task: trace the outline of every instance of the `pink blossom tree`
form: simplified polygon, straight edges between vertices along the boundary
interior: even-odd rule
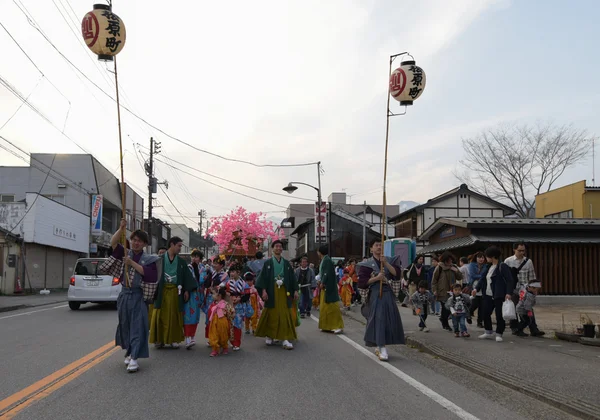
[[[243,249],[247,254],[251,245],[255,248],[258,244],[267,239],[275,240],[284,237],[275,231],[276,227],[274,223],[266,220],[264,213],[249,212],[242,207],[238,207],[227,215],[211,218],[211,224],[209,228],[206,232],[206,237],[210,236],[219,247],[220,252],[235,252],[235,249]]]

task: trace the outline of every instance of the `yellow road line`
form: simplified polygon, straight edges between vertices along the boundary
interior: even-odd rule
[[[0,417],[10,419],[30,405],[48,396],[55,391],[72,381],[86,371],[97,365],[118,350],[113,341],[112,341],[74,362],[1,401],[0,402]]]

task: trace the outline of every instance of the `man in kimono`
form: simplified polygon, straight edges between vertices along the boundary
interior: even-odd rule
[[[147,305],[143,298],[142,281],[149,283],[156,283],[158,275],[157,256],[144,253],[144,249],[148,243],[148,235],[143,230],[137,230],[131,234],[130,239],[131,250],[125,256],[125,250],[119,242],[125,233],[126,229],[126,221],[122,219],[119,230],[112,236],[111,244],[113,251],[112,255],[116,260],[124,262],[124,269],[120,277],[122,288],[117,300],[118,318],[118,325],[115,340],[115,344],[126,351],[124,362],[128,372],[137,372],[139,368],[138,358],[149,358],[148,337],[148,314]],[[131,266],[135,271],[132,278],[131,274]],[[124,274],[127,269],[128,275]]]
[[[178,237],[171,237],[168,242],[168,251],[161,257],[162,263],[162,274],[160,278],[152,317],[150,333],[150,342],[155,344],[155,348],[161,348],[166,345],[175,348],[179,348],[179,343],[184,341],[183,324],[184,303],[190,299],[190,292],[197,290],[198,286],[184,260],[178,257],[183,243],[182,239]]]
[[[256,287],[264,302],[264,306],[255,335],[259,337],[265,337],[268,347],[283,340],[282,347],[287,350],[294,349],[291,341],[297,339],[296,330],[296,315],[294,302],[298,300],[298,283],[293,269],[290,263],[282,257],[283,246],[281,240],[277,240],[272,243],[273,257],[265,262],[257,281]]]
[[[390,262],[383,256],[381,240],[377,239],[371,242],[372,257],[358,265],[358,287],[369,291],[362,311],[367,320],[367,324],[364,339],[366,346],[376,348],[375,353],[381,361],[387,361],[389,356],[385,345],[405,344],[405,339],[402,322],[396,302],[396,297],[388,281],[401,280],[401,270],[399,258],[392,258]],[[382,293],[380,298],[380,288],[382,288]]]

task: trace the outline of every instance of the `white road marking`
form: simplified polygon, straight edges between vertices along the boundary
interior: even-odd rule
[[[444,408],[453,413],[458,417],[465,420],[479,420],[479,418],[471,414],[428,387],[389,363],[390,362],[382,362],[371,352],[346,336],[344,335],[337,335],[337,337],[341,339],[390,372],[417,390],[437,403]],[[318,323],[319,319],[312,315],[311,318]]]
[[[69,305],[67,304],[63,305],[62,305],[50,308],[37,310],[23,313],[0,317],[0,320],[5,319],[16,317],[20,316],[33,314],[35,313],[47,311],[55,309],[67,307]]]

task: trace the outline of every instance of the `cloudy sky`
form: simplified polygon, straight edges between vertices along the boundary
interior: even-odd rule
[[[323,163],[323,194],[345,190],[354,202],[381,203],[388,62],[389,55],[409,50],[427,74],[427,89],[406,115],[391,120],[388,198],[393,204],[405,199],[422,202],[457,185],[452,173],[462,155],[460,139],[501,122],[534,122],[542,119],[571,124],[599,135],[600,84],[597,77],[600,4],[593,0],[580,0],[571,5],[559,0],[473,0],[437,1],[373,0],[233,1],[161,2],[153,0],[115,0],[113,9],[127,24],[127,43],[118,60],[123,103],[162,131],[212,153],[262,164]],[[78,0],[5,0],[0,21],[34,62],[35,66],[0,27],[0,76],[30,101],[53,125],[24,105],[4,87],[0,87],[0,134],[29,152],[84,153],[77,143],[118,174],[118,142],[115,103],[78,74],[35,29],[39,28],[63,54],[104,90],[114,95],[113,76],[82,43],[79,24],[94,2]],[[317,184],[317,167],[261,168],[225,161],[182,145],[124,112],[125,177],[145,196],[147,181],[138,161],[147,157],[134,144],[148,146],[150,135],[162,143],[162,160],[169,158],[210,174],[206,175],[181,166],[184,171],[219,185],[212,185],[158,162],[156,176],[169,182],[168,194],[183,217],[172,207],[161,190],[158,194],[159,216],[193,225],[198,209],[206,209],[210,217],[222,214],[238,205],[278,217],[292,200],[316,198],[313,190],[300,188],[293,198],[277,195],[289,180]],[[592,157],[563,176],[561,184],[592,178]],[[21,165],[26,163],[0,149],[0,165]],[[210,175],[268,191],[263,193]]]

